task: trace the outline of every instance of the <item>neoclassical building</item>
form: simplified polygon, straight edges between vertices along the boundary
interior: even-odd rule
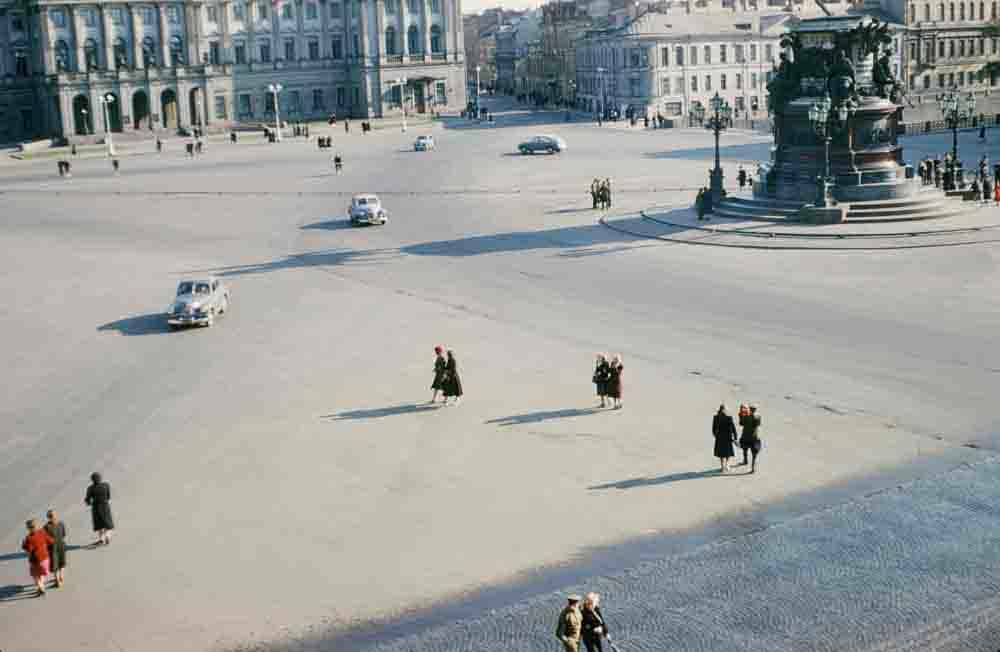
[[[266,122],[274,119],[275,97],[268,86],[279,83],[278,108],[282,121],[329,116],[380,117],[400,112],[405,89],[409,112],[465,107],[466,93],[461,0],[230,0],[208,1],[67,2],[56,0],[0,0],[0,143],[46,136],[81,136],[104,133],[104,101],[112,131],[226,127],[238,122]]]

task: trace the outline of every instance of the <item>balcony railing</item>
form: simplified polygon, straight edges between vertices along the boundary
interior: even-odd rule
[[[403,59],[403,55],[399,54],[391,54],[385,56],[387,63],[402,63]]]

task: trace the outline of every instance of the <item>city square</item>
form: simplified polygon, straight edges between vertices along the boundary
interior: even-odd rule
[[[693,200],[714,162],[713,134],[701,128],[645,129],[543,111],[500,98],[486,100],[494,125],[453,116],[362,133],[319,125],[312,138],[210,140],[202,156],[188,157],[178,137],[157,154],[150,141],[123,146],[117,175],[103,156],[74,158],[72,178],[59,178],[54,157],[0,163],[6,259],[3,363],[8,372],[1,451],[0,650],[554,650],[553,624],[567,592],[601,591],[616,646],[628,650],[983,650],[1000,648],[996,601],[1000,487],[995,474],[998,420],[992,401],[1000,372],[997,232],[1000,210],[990,203],[947,218],[899,224],[795,226],[694,219]],[[21,543],[23,521],[52,507],[64,515],[71,545],[66,587],[32,600]],[[755,475],[741,467],[722,475],[712,454],[711,417],[720,405],[759,404],[766,444]],[[211,327],[171,332],[164,315],[179,281],[216,276],[231,289],[232,305]],[[771,135],[731,128],[720,135],[720,153],[731,193],[737,168],[769,160]],[[94,470],[113,484],[116,531],[112,545],[95,549],[83,493]],[[466,393],[460,405],[429,405],[435,344],[456,352]],[[590,379],[597,351],[623,355],[624,408],[601,410]],[[390,217],[384,226],[352,227],[346,217],[352,194],[377,192]],[[996,134],[967,130],[958,141],[963,160],[999,157]],[[900,139],[910,162],[948,150],[952,136],[942,133]],[[538,133],[563,137],[568,149],[556,155],[519,155],[517,145]],[[610,178],[614,200],[608,211],[592,210],[589,189],[594,178]],[[314,138],[326,134],[345,163],[340,175]],[[435,150],[413,152],[413,139],[430,133]]]

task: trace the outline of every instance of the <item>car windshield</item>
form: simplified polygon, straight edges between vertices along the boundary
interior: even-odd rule
[[[193,293],[192,292],[194,284],[191,282],[183,282],[179,284],[177,291],[177,295],[181,295]]]
[[[210,294],[210,284],[206,283],[197,283],[195,289],[195,294]]]

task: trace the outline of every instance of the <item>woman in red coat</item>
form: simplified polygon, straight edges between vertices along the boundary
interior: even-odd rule
[[[30,573],[35,583],[37,590],[36,597],[45,596],[45,581],[49,573],[49,546],[55,543],[54,539],[45,531],[37,528],[36,520],[32,519],[26,522],[28,533],[21,547],[28,555]]]

